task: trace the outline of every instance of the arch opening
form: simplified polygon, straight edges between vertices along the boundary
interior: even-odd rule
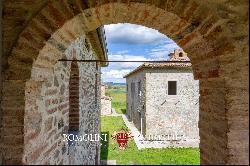
[[[168,153],[168,147],[178,148],[183,146],[183,150],[189,157],[185,160],[194,164],[200,164],[199,159],[199,131],[198,127],[199,111],[199,81],[195,80],[188,56],[176,43],[164,35],[153,29],[138,25],[125,23],[105,25],[107,44],[109,52],[109,66],[102,69],[102,103],[101,116],[102,124],[101,131],[112,133],[114,127],[118,133],[117,125],[128,129],[133,134],[136,145],[129,149],[138,158],[134,158],[134,162],[138,164],[149,164],[143,161],[143,155],[150,155],[155,152],[162,163],[168,164],[168,158],[161,159],[164,154]],[[110,145],[104,144],[101,150],[101,159],[105,159],[108,152],[110,158],[117,159],[117,163],[122,162],[115,155],[111,156],[117,150],[109,149]],[[193,155],[188,152],[191,146],[197,155]],[[123,115],[120,119],[111,116],[116,114]],[[160,164],[157,159],[151,164]],[[107,122],[113,121],[113,124],[117,124],[116,127]],[[172,61],[179,62],[168,66]],[[148,148],[155,148],[155,150],[146,151]],[[112,60],[119,60],[122,61],[113,63]],[[178,55],[182,53],[182,58]],[[124,125],[120,124],[124,120]],[[172,159],[175,160],[175,154]]]
[[[136,23],[157,29],[164,34],[168,35],[178,43],[188,54],[192,55],[191,59],[195,78],[200,80],[200,112],[201,160],[202,164],[216,163],[220,164],[241,163],[249,163],[248,158],[249,151],[244,147],[249,147],[249,137],[245,135],[250,131],[247,126],[248,88],[248,79],[245,79],[248,69],[248,30],[244,28],[248,23],[248,2],[243,2],[239,4],[216,2],[183,1],[151,1],[143,2],[139,1],[116,2],[100,1],[93,3],[85,3],[62,1],[49,1],[45,3],[37,3],[36,10],[31,7],[24,6],[28,11],[13,12],[17,20],[9,22],[7,18],[14,18],[12,13],[5,9],[3,24],[8,28],[4,30],[4,50],[5,56],[10,52],[8,59],[8,68],[4,69],[3,92],[1,107],[3,113],[2,130],[3,157],[2,161],[6,163],[26,163],[22,158],[23,154],[15,154],[24,150],[23,131],[24,125],[23,119],[25,112],[25,104],[29,103],[25,99],[26,92],[25,85],[27,80],[35,78],[40,81],[53,78],[53,67],[59,59],[63,57],[63,53],[73,41],[102,25],[112,23],[125,22]],[[18,149],[12,147],[15,143],[8,143],[9,138],[14,135],[18,135]],[[5,1],[4,7],[12,10],[10,3],[17,6],[12,1]],[[8,123],[10,118],[16,120],[16,124]],[[44,150],[43,147],[35,146],[35,148]],[[235,135],[241,135],[243,138],[236,138]],[[41,108],[34,105],[34,109]],[[16,116],[19,109],[20,116]],[[235,11],[229,14],[231,10]],[[35,127],[39,125],[34,123]],[[242,117],[243,121],[239,121]]]

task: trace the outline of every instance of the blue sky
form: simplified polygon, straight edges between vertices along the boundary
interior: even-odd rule
[[[108,52],[108,60],[119,60],[123,61],[130,60],[168,60],[168,54],[175,49],[180,48],[177,44],[166,36],[160,33],[156,30],[142,26],[133,24],[112,24],[104,26],[106,37]],[[102,68],[102,82],[109,82],[124,83],[127,81],[122,77],[129,72],[133,70],[137,67],[143,63],[136,63],[138,62],[131,63],[127,63],[124,62],[120,63],[109,63],[109,67]]]

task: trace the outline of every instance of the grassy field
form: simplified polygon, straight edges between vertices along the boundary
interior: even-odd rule
[[[122,129],[128,130],[124,123],[122,117],[101,117],[101,129],[102,133],[108,134],[108,138],[109,138],[108,142],[102,142],[101,157],[102,160],[116,160],[117,164],[122,165],[132,164],[145,165],[151,164],[152,165],[160,165],[165,164],[170,165],[196,165],[200,164],[199,155],[199,148],[184,148],[180,149],[176,148],[152,149],[148,149],[138,150],[134,141],[130,140],[127,147],[124,151],[119,150],[118,145],[111,137],[114,131],[118,131]]]
[[[118,114],[125,114],[126,112],[126,88],[124,87],[119,87],[117,88],[110,88],[106,89],[106,96],[108,96],[112,97],[112,108],[114,108]]]

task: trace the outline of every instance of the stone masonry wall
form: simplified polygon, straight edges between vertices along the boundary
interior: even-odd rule
[[[47,81],[38,83],[35,81],[30,80],[26,85],[26,95],[24,127],[24,144],[25,142],[24,151],[23,162],[26,164],[35,164],[39,163],[46,164],[57,164],[68,163],[67,149],[67,145],[62,141],[61,134],[67,132],[68,128],[69,104],[69,84],[70,64],[64,63],[64,64],[59,62],[55,65],[54,70],[54,76]],[[32,92],[38,89],[41,85],[39,92]]]
[[[103,85],[101,87],[101,115],[108,115],[112,114],[112,108],[111,101],[112,103],[112,98],[108,96],[105,96],[105,93],[106,87],[107,86]]]
[[[199,88],[198,81],[194,80],[191,68],[186,70],[179,69],[181,70],[155,69],[145,69],[135,73],[127,77],[126,81],[128,86],[127,99],[127,114],[139,131],[142,127],[142,133],[145,137],[150,138],[150,135],[184,135],[183,139],[185,138],[194,140],[196,146],[198,146],[199,140],[198,118],[199,104]],[[177,95],[173,96],[167,95],[167,90],[168,80],[173,81],[173,80],[177,81]],[[131,83],[135,83],[135,90],[134,99],[133,101],[131,90]],[[139,97],[138,86],[138,81],[141,81],[141,91],[142,89],[141,97]],[[138,109],[141,113],[141,117],[138,111]],[[141,118],[142,116],[142,125],[141,122]]]
[[[142,134],[145,135],[146,129],[146,119],[145,112],[146,108],[145,97],[145,89],[146,85],[145,81],[145,72],[143,71],[136,73],[126,78],[126,83],[128,88],[127,92],[126,97],[127,104],[126,113],[128,116],[129,120],[133,121],[133,122],[135,126],[138,130],[142,129]],[[133,82],[135,87],[134,94],[134,98],[133,98],[131,90],[131,85]],[[138,82],[141,82],[141,95],[139,96]],[[142,125],[141,122],[141,117],[142,119]],[[139,112],[140,110],[140,114]]]
[[[80,75],[79,81],[80,86],[79,89],[80,93],[79,97],[80,109],[80,128],[79,135],[92,134],[100,134],[100,126],[99,122],[100,114],[100,105],[101,101],[100,99],[101,93],[100,88],[101,84],[100,75],[100,65],[97,70],[95,62],[86,62],[84,63],[78,63],[79,67]],[[92,165],[94,164],[98,164],[99,160],[99,155],[100,147],[99,142],[81,141],[83,142],[78,142],[77,146],[70,146],[69,152],[71,160],[70,159],[70,164],[81,164],[85,165],[88,164]],[[80,51],[80,55],[84,55],[80,59],[96,59],[95,55],[90,49],[88,50],[84,45],[84,41],[83,39],[68,49],[68,50],[76,48],[79,53]]]
[[[106,90],[105,84],[104,86],[102,83],[101,88],[101,96],[105,96]]]
[[[178,139],[195,139],[197,143],[196,146],[198,146],[199,140],[199,131],[198,127],[199,113],[199,82],[194,80],[193,75],[191,68],[189,69],[165,69],[157,70],[147,69],[148,71],[146,74],[146,123],[146,135],[179,135]],[[177,95],[168,95],[168,81],[177,81]],[[182,134],[185,137],[181,137]]]
[[[24,140],[25,144],[23,160],[26,164],[95,164],[96,160],[96,155],[99,148],[99,142],[82,142],[76,146],[68,146],[67,142],[64,142],[62,134],[68,133],[69,123],[69,86],[71,62],[57,62],[54,68],[54,76],[42,82],[31,80],[26,84],[26,98],[24,126]],[[79,134],[83,135],[93,133],[99,133],[99,123],[98,125],[100,110],[99,112],[100,106],[98,104],[100,101],[100,92],[98,86],[100,83],[100,69],[96,70],[96,65],[93,63],[77,63],[79,70],[79,93],[80,91],[79,100],[80,130]],[[85,42],[84,38],[80,38],[71,45],[65,52],[65,56],[70,59],[75,57],[77,59],[95,59],[95,55],[91,50],[87,50],[85,46]],[[38,77],[39,73],[33,72],[33,77]]]
[[[102,96],[101,99],[101,115],[108,115],[112,114],[112,110],[111,101],[112,101],[110,97],[106,96]]]

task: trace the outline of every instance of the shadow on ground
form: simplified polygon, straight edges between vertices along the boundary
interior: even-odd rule
[[[106,133],[106,138],[107,138],[106,142],[103,138],[103,140],[101,140],[101,145],[102,143],[101,148],[101,160],[107,160],[108,159],[108,155],[109,141],[109,136],[110,138],[109,132],[101,132],[101,135],[105,135]],[[104,139],[104,136],[103,137]]]
[[[122,114],[126,114],[126,109],[121,109]]]

